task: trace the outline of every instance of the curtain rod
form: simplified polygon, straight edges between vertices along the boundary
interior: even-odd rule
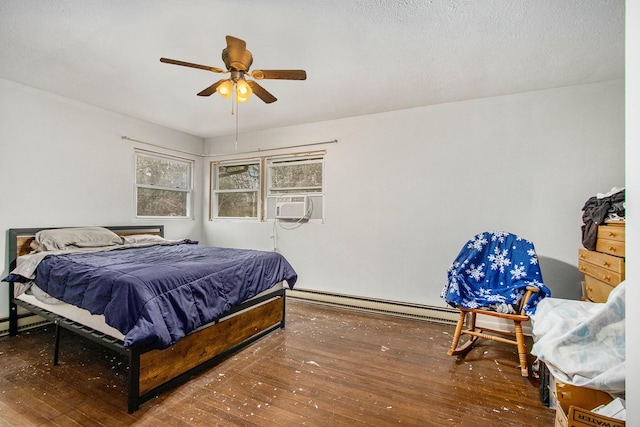
[[[157,144],[128,137],[129,136],[121,136],[121,138],[127,140],[137,142],[156,147],[172,151],[201,157],[205,157],[205,155],[200,153],[195,153],[168,147]]]
[[[241,152],[237,152],[213,154],[204,154],[191,152],[168,147],[157,144],[128,137],[129,136],[121,136],[122,139],[141,143],[160,148],[182,153],[202,157],[213,157],[228,156],[240,154],[257,153],[261,152],[279,150],[291,148],[296,148],[320,145],[335,143],[339,143],[337,139],[327,141],[303,144],[293,145],[274,148],[260,149]]]
[[[312,143],[301,144],[286,146],[274,148],[260,149],[253,150],[241,152],[222,153],[216,154],[209,154],[203,156],[205,157],[214,157],[227,156],[239,154],[243,154],[258,153],[268,151],[281,150],[283,149],[304,147],[320,145],[338,143],[337,138],[332,140]]]

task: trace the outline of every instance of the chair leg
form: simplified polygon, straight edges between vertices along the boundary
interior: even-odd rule
[[[458,322],[455,331],[451,348],[448,352],[449,355],[454,355],[459,341],[462,329],[464,325],[466,314],[465,312],[461,311],[460,313]]]
[[[526,349],[522,327],[520,321],[514,321],[515,327],[515,332],[517,344],[519,360],[521,369],[521,373],[523,377],[528,377],[527,356]]]
[[[471,312],[470,315],[469,330],[471,331],[475,331],[476,329],[476,314],[475,312]]]
[[[455,332],[451,348],[448,352],[448,355],[456,355],[463,354],[469,351],[472,347],[475,342],[478,338],[477,336],[470,336],[469,340],[463,344],[458,347],[461,335],[465,333],[463,330],[465,323],[467,312],[461,311]],[[475,329],[475,324],[476,314],[472,312],[468,314],[470,314],[469,330],[474,331]]]

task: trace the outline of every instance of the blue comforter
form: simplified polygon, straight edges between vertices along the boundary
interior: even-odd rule
[[[39,264],[34,282],[48,294],[63,301],[86,309],[94,314],[104,314],[106,323],[125,334],[124,346],[149,346],[160,349],[169,347],[195,329],[219,317],[241,302],[256,295],[285,279],[292,289],[297,279],[297,274],[284,257],[274,252],[201,246],[189,240],[179,244],[123,249],[106,252],[49,256]]]

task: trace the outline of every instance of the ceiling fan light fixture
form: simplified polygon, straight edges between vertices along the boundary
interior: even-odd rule
[[[236,94],[238,102],[248,102],[249,98],[253,91],[246,81],[243,79],[239,79],[236,84]]]
[[[306,70],[273,69],[248,72],[253,62],[253,57],[250,51],[246,49],[246,42],[236,37],[226,35],[227,46],[222,51],[222,59],[227,69],[225,69],[167,58],[160,58],[161,62],[219,73],[230,73],[229,78],[222,78],[196,94],[200,97],[209,96],[217,92],[222,97],[227,99],[233,96],[234,103],[248,101],[252,93],[265,103],[269,104],[278,100],[255,80],[268,79],[291,80],[306,80]],[[245,76],[254,78],[246,81]]]
[[[224,98],[228,98],[231,96],[233,89],[234,85],[233,84],[229,79],[221,84],[216,88],[216,91]]]

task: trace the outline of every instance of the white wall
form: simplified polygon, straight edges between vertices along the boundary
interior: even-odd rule
[[[124,140],[123,135],[191,152],[202,153],[203,139],[104,110],[5,80],[0,79],[0,181],[2,189],[0,207],[0,255],[2,259],[2,278],[8,273],[6,236],[8,228],[51,226],[164,224],[168,238],[190,237],[200,239],[202,220],[202,159],[196,156],[196,179],[195,220],[135,220],[133,188],[135,174],[133,147],[137,146],[171,154],[167,151]],[[0,318],[8,316],[8,291],[6,282],[0,283]]]
[[[439,105],[246,134],[239,131],[238,152],[338,139],[338,144],[326,144],[326,223],[305,225],[295,231],[278,230],[278,246],[300,275],[298,288],[439,306],[444,305],[438,296],[446,279],[446,270],[465,242],[476,233],[485,230],[509,230],[533,241],[538,251],[544,278],[556,297],[579,298],[581,276],[577,270],[577,251],[581,244],[581,207],[591,195],[624,185],[624,84],[623,80]],[[204,223],[205,241],[214,245],[271,249],[271,223],[239,223],[217,221]],[[235,141],[232,137],[205,141],[206,153],[233,153]]]

